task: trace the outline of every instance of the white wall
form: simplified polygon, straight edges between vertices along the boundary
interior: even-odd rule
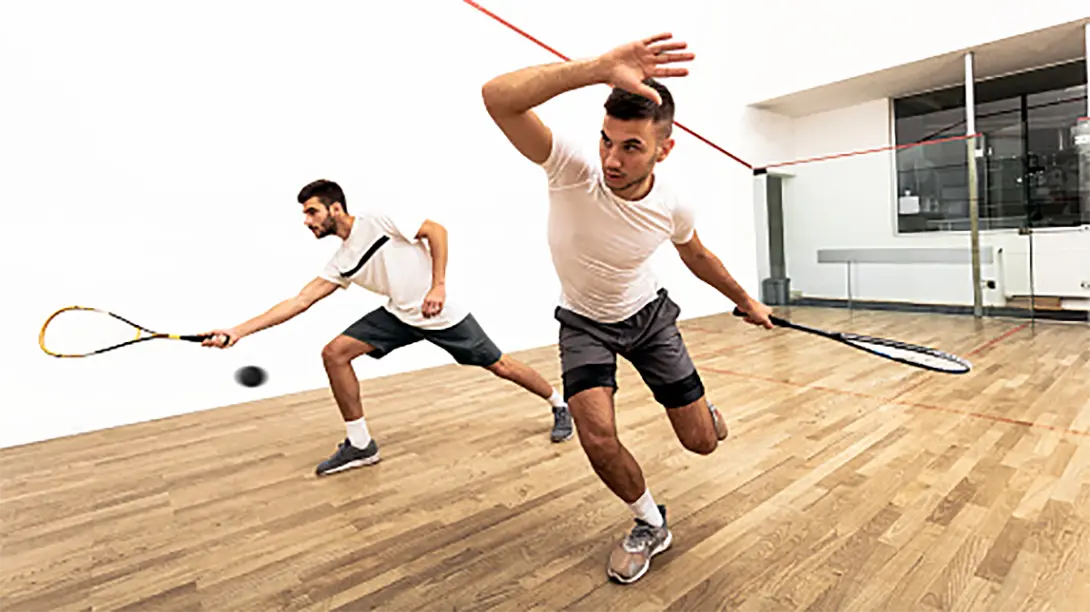
[[[785,257],[792,290],[801,291],[805,297],[843,299],[848,298],[848,278],[845,264],[817,263],[818,249],[865,248],[970,248],[969,232],[896,234],[894,154],[889,149],[879,153],[867,153],[776,168],[791,176],[784,181]],[[851,296],[856,300],[971,305],[973,301],[971,267],[967,264],[861,264],[852,267]],[[793,120],[792,160],[886,147],[891,144],[889,101],[884,99]],[[1041,230],[1034,235],[1034,290],[1037,295],[1090,297],[1080,283],[1090,280],[1090,230]],[[982,265],[982,280],[996,280],[995,290],[984,289],[984,304],[1003,306],[1008,296],[1030,294],[1029,239],[1013,230],[981,231],[981,247],[997,253],[994,265]],[[1066,305],[1075,308],[1086,308],[1077,298]],[[949,144],[928,146],[964,146],[963,141]]]
[[[744,61],[748,77],[743,80],[751,103],[1090,16],[1090,6],[1083,0],[1054,0],[1037,3],[1029,14],[1019,0],[921,0],[892,20],[879,11],[860,11],[855,0],[834,0],[818,3],[795,0],[773,0],[764,3],[732,4],[732,21],[748,24],[744,39],[749,50],[737,59],[760,57],[760,62]],[[816,264],[817,248],[969,246],[968,233],[895,236],[892,154],[871,155],[782,168],[796,177],[785,182],[786,258],[793,289],[814,297],[846,298],[847,274],[842,265]],[[803,118],[764,119],[764,125],[778,124],[773,132],[783,136],[786,123],[790,142],[776,150],[764,150],[752,160],[759,165],[891,145],[888,101],[877,101]],[[973,303],[970,266],[867,266],[854,273],[851,287],[857,299],[893,300],[965,304]],[[1090,256],[1079,261],[1079,253],[1090,253],[1090,232],[1063,230],[1037,233],[1034,244],[1037,291],[1062,291],[1069,294],[1088,294],[1079,283],[1090,276]],[[982,276],[997,279],[999,287],[983,292],[986,304],[1002,304],[1006,295],[1029,292],[1028,239],[1011,230],[982,233],[982,245],[1002,251],[995,269],[985,266]],[[763,211],[762,181],[757,179],[754,201],[758,245],[768,240]],[[758,246],[759,277],[767,276],[766,251]],[[1087,301],[1070,300],[1066,306],[1086,309]],[[1048,264],[1049,259],[1072,262],[1065,268]],[[886,273],[896,274],[895,281],[881,277]]]
[[[946,53],[1083,18],[1090,17],[1090,4],[1083,0],[1040,0],[1033,3],[1033,10],[1026,10],[1025,0],[921,0],[899,7],[892,19],[884,11],[863,9],[859,0],[768,0],[758,3],[731,3],[732,20],[749,24],[750,53],[743,57],[761,59],[748,64],[752,76],[747,82],[754,101],[767,99]],[[777,75],[773,80],[760,75]]]
[[[555,342],[552,312],[558,290],[544,236],[545,196],[540,172],[515,154],[486,116],[479,97],[481,83],[500,72],[556,58],[461,2],[432,0],[410,3],[248,4],[197,2],[175,5],[129,1],[5,3],[0,11],[0,76],[8,93],[0,98],[0,186],[9,206],[0,230],[5,299],[1,344],[0,447],[326,386],[318,352],[338,331],[382,301],[356,288],[331,297],[294,321],[246,339],[228,352],[163,341],[84,360],[55,360],[36,347],[38,329],[50,311],[74,303],[109,308],[154,328],[185,333],[236,324],[295,292],[318,271],[337,244],[315,240],[304,228],[294,196],[301,185],[317,177],[335,178],[346,188],[350,210],[391,205],[420,207],[451,231],[450,294],[468,300],[480,321],[502,347],[512,351]],[[746,89],[737,86],[746,69],[733,59],[747,48],[746,25],[732,20],[722,7],[694,1],[665,15],[657,1],[627,3],[625,11],[569,0],[545,5],[495,0],[486,6],[568,54],[582,57],[660,30],[672,30],[698,53],[691,78],[674,84],[681,122],[741,155],[763,139],[745,128]],[[661,170],[689,194],[699,216],[699,231],[750,291],[756,291],[750,174],[746,169],[681,131],[675,152]],[[542,113],[554,128],[576,132],[594,147],[605,88],[572,93],[547,105]],[[655,262],[687,317],[729,310],[728,302],[689,274],[668,249]],[[451,362],[440,350],[421,344],[377,362],[361,359],[357,371],[364,378]],[[260,389],[243,389],[232,382],[232,370],[250,362],[268,368],[272,380]]]

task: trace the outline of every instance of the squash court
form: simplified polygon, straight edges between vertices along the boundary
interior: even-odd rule
[[[604,3],[429,0],[425,3],[217,4],[214,11],[139,3],[9,3],[0,10],[0,75],[14,93],[0,99],[0,160],[10,211],[0,228],[5,296],[0,443],[0,611],[441,610],[991,612],[1084,610],[1090,601],[1090,106],[1087,91],[1090,15],[1077,3],[959,17],[956,3],[921,0],[889,21],[852,5],[754,4],[633,0],[618,8]],[[672,543],[634,583],[609,580],[606,563],[656,506],[628,507],[598,477],[579,438],[553,443],[550,404],[487,369],[463,366],[425,342],[375,360],[360,356],[346,377],[346,326],[392,302],[354,286],[293,318],[220,351],[167,338],[73,360],[45,353],[43,319],[68,304],[99,307],[171,333],[231,330],[324,273],[345,288],[377,268],[419,278],[385,265],[387,252],[418,239],[436,254],[449,229],[449,267],[423,301],[463,301],[500,347],[562,391],[555,233],[571,247],[630,244],[573,217],[557,231],[555,193],[611,193],[622,216],[641,207],[599,175],[595,189],[553,188],[497,129],[500,115],[519,123],[514,85],[488,87],[510,70],[587,57],[666,30],[696,53],[689,76],[663,79],[678,104],[669,156],[654,171],[693,211],[701,240],[657,247],[653,271],[682,311],[677,323],[706,390],[730,432],[708,456],[686,450],[661,404],[629,361],[617,359],[616,433],[641,467],[655,502],[665,505]],[[694,271],[698,241],[711,250],[750,295],[793,323],[932,347],[971,361],[968,374],[940,373],[893,361],[793,328],[760,329],[731,314],[736,303]],[[589,151],[591,161],[654,158],[665,140],[612,138],[643,123],[603,115],[604,80],[540,105],[542,120]],[[366,429],[337,410],[358,380],[369,435],[381,446],[381,462],[317,478],[315,468],[336,450],[364,453],[374,445],[337,445]],[[423,233],[381,230],[334,266],[349,214],[387,207]],[[342,181],[349,206],[301,198],[300,186],[322,178]],[[647,235],[683,235],[688,223],[675,211],[643,223]],[[595,259],[583,296],[622,283]],[[488,343],[447,337],[484,364]],[[689,398],[691,372],[659,384]],[[268,373],[245,385],[231,375],[247,365]]]

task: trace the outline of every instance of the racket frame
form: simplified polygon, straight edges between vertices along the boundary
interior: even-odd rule
[[[920,368],[942,373],[960,375],[971,371],[972,365],[969,361],[956,355],[929,347],[890,339],[844,332],[834,332],[808,326],[790,321],[770,314],[769,320],[778,327],[788,328],[816,335],[843,343],[853,348],[893,361]],[[935,367],[885,354],[854,343],[853,341],[860,341],[882,346],[901,349],[936,357],[943,360],[961,365],[961,369],[954,370]],[[732,314],[739,317],[744,317],[749,315],[736,306]]]
[[[59,309],[50,315],[42,325],[39,335],[39,345],[42,351],[51,356],[58,358],[80,358],[100,354],[138,343],[158,339],[167,339],[194,342],[200,342],[212,336],[208,334],[194,335],[183,335],[158,332],[145,327],[115,313],[100,308],[76,305],[71,305]],[[48,326],[58,315],[70,311],[78,311],[95,312],[110,316],[131,326],[136,329],[136,335],[133,339],[84,353],[58,353],[46,348],[45,337]],[[149,335],[142,336],[143,332]]]

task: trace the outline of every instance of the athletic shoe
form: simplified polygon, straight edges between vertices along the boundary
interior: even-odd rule
[[[712,415],[717,437],[719,441],[725,440],[729,434],[727,425],[717,409],[713,404],[709,403],[708,405]]]
[[[551,440],[556,443],[565,441],[573,438],[573,423],[571,414],[569,409],[566,405],[561,407],[553,407],[554,423],[551,433]]]
[[[379,450],[373,438],[365,449],[360,449],[352,445],[347,437],[338,447],[335,453],[317,466],[316,471],[317,476],[327,475],[350,469],[376,463],[380,460]]]
[[[666,523],[666,508],[662,505],[657,505],[663,517],[664,523],[662,527],[655,527],[640,519],[635,519],[636,525],[611,553],[607,569],[609,578],[622,584],[630,584],[643,576],[649,568],[652,557],[668,549],[672,542],[672,534]]]

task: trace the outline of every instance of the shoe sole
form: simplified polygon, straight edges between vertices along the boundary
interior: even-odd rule
[[[551,437],[551,441],[554,443],[558,443],[563,442],[570,440],[574,437],[574,431],[561,438]]]
[[[377,454],[369,458],[350,461],[340,466],[316,473],[317,476],[325,476],[334,474],[351,469],[375,464],[379,462],[382,458]]]
[[[713,411],[713,426],[716,432],[716,436],[719,442],[726,440],[729,436],[729,429],[724,423],[723,426],[724,431],[720,434],[719,430],[719,426],[722,422],[722,415],[718,413],[718,409]]]
[[[607,574],[610,579],[618,583],[626,585],[633,583],[643,577],[650,568],[651,562],[653,558],[669,549],[672,543],[672,531],[669,531],[666,538],[663,543],[650,554],[647,561],[637,574],[630,578],[624,578],[615,573],[611,568],[607,568]]]

